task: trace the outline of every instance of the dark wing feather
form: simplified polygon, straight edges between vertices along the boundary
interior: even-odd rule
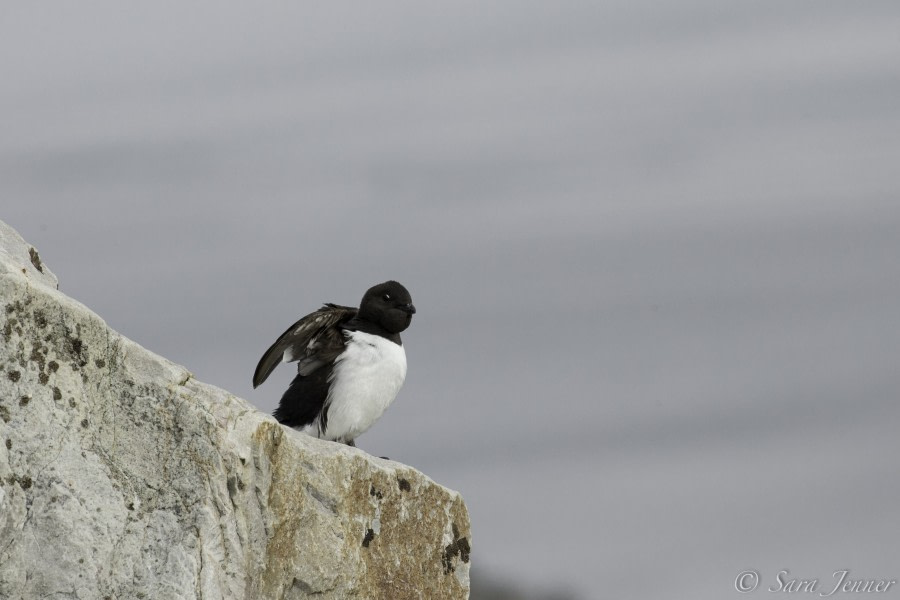
[[[341,330],[336,326],[354,317],[357,312],[356,308],[326,303],[322,308],[303,317],[284,332],[263,355],[256,368],[253,378],[254,389],[263,383],[280,362],[299,362],[298,369],[301,375],[308,375],[324,364],[330,363],[344,349]]]

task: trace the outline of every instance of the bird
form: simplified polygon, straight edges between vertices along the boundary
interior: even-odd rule
[[[318,438],[355,446],[355,439],[374,424],[396,397],[406,377],[407,361],[400,334],[409,327],[416,310],[408,290],[396,281],[390,280],[369,288],[362,297],[358,308],[326,303],[319,309],[303,317],[286,330],[261,357],[253,376],[253,388],[260,386],[281,362],[298,362],[298,372],[272,414],[278,422]]]

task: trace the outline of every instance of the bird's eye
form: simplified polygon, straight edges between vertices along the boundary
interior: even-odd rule
[[[391,299],[391,295],[387,293],[383,295],[383,299],[386,301],[390,301]]]

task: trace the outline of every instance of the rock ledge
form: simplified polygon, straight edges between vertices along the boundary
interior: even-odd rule
[[[57,280],[36,251],[5,223],[0,226],[0,598],[152,599],[428,598],[467,598],[469,585],[469,518],[461,497],[408,466],[372,457],[359,450],[313,439],[286,429],[245,401],[220,389],[194,380],[189,372],[116,333],[86,307],[57,291]]]

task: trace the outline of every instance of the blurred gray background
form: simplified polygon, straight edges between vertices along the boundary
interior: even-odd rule
[[[404,338],[410,363],[406,385],[385,417],[357,442],[364,450],[404,461],[464,495],[473,520],[474,599],[509,584],[532,597],[710,599],[739,597],[733,581],[746,568],[762,573],[761,597],[782,569],[830,588],[833,571],[850,568],[853,578],[900,579],[900,402],[900,3],[889,2],[618,0],[608,2],[300,3],[253,4],[158,2],[4,3],[0,11],[0,216],[39,249],[63,289],[127,336],[269,412],[294,373],[283,366],[260,390],[251,390],[250,378],[261,353],[291,322],[327,301],[354,305],[369,285],[394,277],[410,289],[419,312]]]

